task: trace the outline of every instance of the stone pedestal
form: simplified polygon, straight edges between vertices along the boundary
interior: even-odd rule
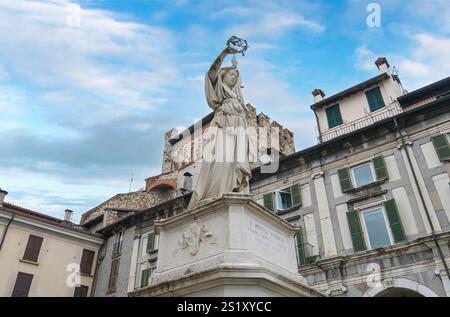
[[[213,296],[232,297],[289,296],[323,296],[321,293],[307,286],[305,279],[298,274],[294,238],[297,228],[272,213],[253,201],[249,195],[235,194],[226,194],[220,199],[204,203],[197,207],[171,218],[155,223],[156,232],[159,233],[159,249],[157,267],[151,277],[149,287],[132,293],[131,296]]]

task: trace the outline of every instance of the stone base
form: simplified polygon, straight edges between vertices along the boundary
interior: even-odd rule
[[[155,223],[155,228],[159,236],[159,248],[157,268],[151,277],[150,286],[129,294],[131,296],[202,296],[247,297],[270,296],[323,296],[321,293],[307,286],[306,281],[297,271],[297,262],[295,252],[294,235],[298,229],[258,204],[251,200],[251,196],[239,194],[225,194],[223,198],[208,202],[174,217]]]

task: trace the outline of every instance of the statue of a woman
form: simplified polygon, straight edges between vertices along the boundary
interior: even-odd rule
[[[211,66],[205,77],[205,91],[208,104],[214,111],[214,117],[210,124],[204,140],[203,162],[197,183],[190,202],[189,209],[195,206],[198,202],[208,199],[221,197],[224,193],[237,192],[249,194],[249,183],[251,176],[251,170],[249,160],[249,134],[247,129],[249,112],[247,107],[244,103],[239,72],[236,66],[220,68],[226,55],[238,53],[234,48],[226,47]]]

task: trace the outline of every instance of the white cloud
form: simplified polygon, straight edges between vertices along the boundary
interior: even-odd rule
[[[170,32],[164,28],[123,21],[110,12],[90,9],[80,9],[80,28],[69,28],[66,21],[71,12],[67,8],[74,3],[64,0],[44,2],[13,0],[0,1],[0,31],[1,58],[11,71],[41,87],[57,89],[69,89],[76,96],[82,94],[90,94],[108,101],[116,106],[145,108],[158,106],[166,100],[156,97],[174,82],[177,71],[172,60],[173,42]]]
[[[325,27],[317,22],[307,19],[300,15],[294,13],[278,12],[266,12],[261,15],[261,17],[255,21],[244,23],[235,27],[230,28],[225,31],[226,34],[235,34],[241,37],[247,38],[254,37],[280,37],[288,31],[303,29],[314,32],[325,32]]]
[[[411,0],[406,3],[401,2],[401,3],[409,14],[415,15],[420,17],[428,22],[434,23],[438,31],[446,33],[450,33],[450,4],[448,0]]]
[[[177,111],[177,123],[189,125],[182,117],[186,105],[201,108],[202,115],[208,111],[203,94],[203,76],[215,56],[210,55],[214,43],[225,42],[230,33],[191,23],[184,31],[175,34],[164,28],[132,22],[121,16],[108,11],[81,8],[80,28],[67,27],[68,6],[74,3],[67,0],[37,1],[1,0],[0,5],[0,59],[11,77],[23,81],[28,94],[26,111],[28,116],[21,124],[13,117],[2,119],[3,131],[21,130],[11,142],[14,155],[1,157],[7,164],[0,168],[0,187],[5,187],[10,193],[9,197],[25,207],[62,216],[64,208],[85,211],[111,196],[128,188],[130,174],[134,173],[136,179],[142,179],[160,172],[158,155],[163,133],[156,135],[163,124],[169,131],[172,120],[163,121],[164,116],[154,110],[166,106]],[[277,40],[290,31],[304,31],[321,32],[325,29],[317,22],[308,19],[299,11],[278,8],[271,10],[252,11],[251,18],[242,22],[240,26],[244,33],[252,36],[252,57],[242,59],[246,100],[288,128],[294,127],[297,141],[306,138],[314,121],[286,121],[288,116],[279,114],[281,109],[297,116],[312,112],[301,102],[302,98],[288,85],[289,79],[280,69],[264,60],[264,51],[278,49]],[[184,107],[171,99],[175,93],[179,93]],[[140,116],[136,123],[135,118],[123,119],[132,114]],[[239,17],[250,16],[244,10],[239,13]],[[78,203],[80,196],[87,199]],[[228,16],[218,14],[216,18]],[[196,112],[191,116],[202,116]]]
[[[232,6],[234,7],[222,8],[224,9],[218,11],[211,14],[211,18],[214,18],[224,16],[232,16],[236,15],[246,17],[254,13],[254,8],[241,6]]]
[[[408,38],[411,38],[413,49],[409,52],[400,54],[394,53],[390,53],[386,54],[391,66],[395,66],[398,70],[400,78],[405,88],[411,91],[446,77],[450,75],[450,64],[447,59],[450,55],[450,38],[430,34],[420,33]],[[384,54],[378,55],[373,52],[365,46],[361,46],[355,50],[355,67],[359,69],[372,72],[375,68],[373,63],[377,56],[384,56]]]
[[[443,78],[449,76],[450,72],[450,65],[449,61],[450,51],[450,38],[446,37],[441,37],[429,34],[418,34],[413,37],[416,46],[408,57],[401,59],[398,63],[400,75],[405,78],[411,87],[409,88],[418,88],[423,85],[429,84],[435,81]]]
[[[370,50],[365,46],[361,46],[356,49],[356,50],[354,54],[355,62],[354,64],[356,68],[361,70],[368,71],[373,71],[375,66],[375,64],[374,63],[377,57],[376,57],[375,53]]]
[[[4,81],[8,79],[9,78],[9,74],[8,73],[0,63],[0,81]]]

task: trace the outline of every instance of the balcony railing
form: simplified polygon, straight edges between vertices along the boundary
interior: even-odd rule
[[[396,103],[394,103],[388,106],[387,106],[382,109],[366,115],[365,117],[349,122],[348,122],[330,130],[321,133],[321,139],[319,136],[319,142],[325,142],[330,140],[339,136],[345,135],[365,127],[367,127],[377,122],[387,118],[395,116],[403,112],[402,108]]]

